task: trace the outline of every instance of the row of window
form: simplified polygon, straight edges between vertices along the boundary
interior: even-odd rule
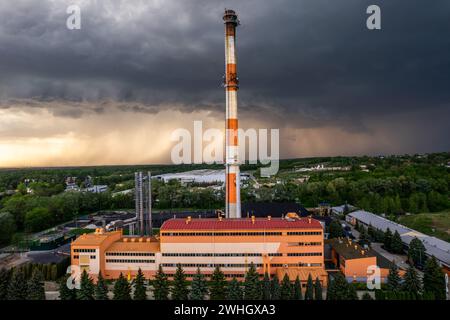
[[[163,253],[162,256],[175,257],[175,256],[186,257],[237,257],[255,257],[262,256],[262,254],[260,253]]]
[[[94,249],[74,249],[74,252],[77,253],[94,253],[97,251]]]
[[[132,259],[134,260],[128,259],[106,259],[106,262],[109,263],[155,263],[155,260],[139,259]]]
[[[90,259],[96,259],[96,256],[94,255],[90,255]],[[79,255],[74,255],[73,258],[75,259],[79,259]]]
[[[322,244],[322,242],[297,242],[293,243],[288,243],[288,246],[321,246]]]
[[[307,252],[303,253],[288,253],[287,256],[322,256],[322,253],[320,252]]]
[[[258,257],[262,256],[262,253],[162,253],[162,256],[169,257]],[[320,252],[307,252],[303,253],[288,253],[287,256],[320,256],[323,254]],[[282,256],[282,253],[268,253],[268,256]]]
[[[322,235],[322,232],[318,231],[303,231],[299,232],[287,232],[288,237],[289,236],[298,235]]]
[[[164,236],[281,236],[283,232],[162,232],[161,235]]]
[[[196,263],[192,264],[186,263],[188,264],[181,264],[181,267],[204,267],[211,268],[219,266],[219,267],[224,268],[243,267],[247,267],[250,265],[248,264],[218,264],[210,263],[212,264],[202,263]],[[177,267],[178,265],[179,264],[173,263],[174,264],[168,263],[163,263],[162,266],[165,267]],[[254,264],[256,268],[257,267],[261,267],[264,265],[260,264]]]
[[[323,265],[320,263],[293,263],[285,264],[277,263],[273,263],[269,265],[272,267],[314,267],[319,267]]]
[[[106,256],[155,256],[155,253],[145,252],[106,252]]]
[[[161,235],[164,236],[282,236],[282,232],[162,232]],[[301,231],[297,232],[287,232],[287,236],[302,235],[322,235],[322,231]]]

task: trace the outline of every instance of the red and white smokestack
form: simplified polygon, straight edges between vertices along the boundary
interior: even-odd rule
[[[239,22],[235,11],[226,9],[223,18],[225,26],[225,81],[226,103],[226,137],[225,142],[226,188],[226,218],[241,218],[240,193],[240,177],[238,147],[238,127],[237,104],[238,79],[237,75],[235,42],[236,38],[236,28]]]

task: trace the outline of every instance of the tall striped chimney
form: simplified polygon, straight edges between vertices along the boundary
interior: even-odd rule
[[[226,9],[223,18],[225,26],[225,78],[226,108],[226,136],[225,140],[226,192],[226,202],[225,206],[227,218],[241,218],[240,192],[240,176],[238,150],[238,127],[237,104],[238,79],[237,75],[235,42],[236,36],[236,28],[239,22],[235,11]]]

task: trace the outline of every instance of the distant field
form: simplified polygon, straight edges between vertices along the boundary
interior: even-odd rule
[[[432,213],[426,213],[416,214],[408,216],[402,216],[399,220],[400,223],[428,235],[434,236],[443,240],[450,242],[450,211],[444,211],[446,212]]]

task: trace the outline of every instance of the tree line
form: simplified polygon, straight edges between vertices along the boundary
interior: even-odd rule
[[[192,281],[187,281],[187,276],[179,264],[171,282],[160,265],[153,281],[147,281],[140,268],[135,278],[130,283],[122,273],[114,283],[112,294],[112,300],[144,300],[149,298],[147,292],[151,289],[154,300],[204,300],[208,298],[212,300],[304,300],[323,300],[321,281],[314,279],[309,275],[304,295],[303,294],[299,277],[292,283],[286,273],[281,282],[276,275],[270,279],[268,274],[261,280],[253,263],[251,263],[243,281],[239,281],[235,278],[228,282],[220,267],[216,267],[208,280],[198,267],[196,274],[192,275]],[[108,287],[104,278],[100,273],[95,284],[85,271],[80,276],[80,290],[71,290],[66,286],[67,277],[60,282],[60,299],[65,300],[79,299],[84,300],[105,300],[110,298]]]
[[[445,275],[434,256],[426,261],[423,273],[423,277],[420,277],[414,266],[410,266],[402,277],[400,276],[398,266],[392,262],[387,279],[386,290],[376,290],[376,300],[446,300],[446,292]]]

